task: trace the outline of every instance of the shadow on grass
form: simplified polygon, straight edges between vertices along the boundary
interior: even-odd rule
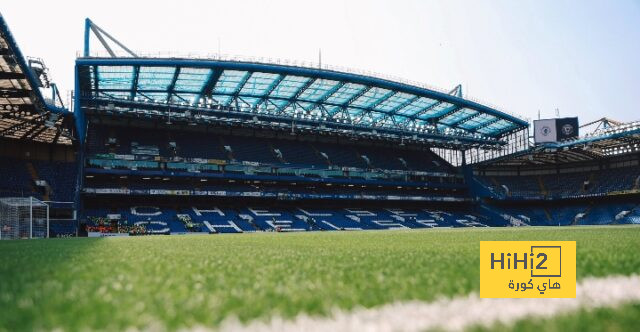
[[[70,297],[76,282],[75,278],[69,278],[76,271],[87,269],[83,258],[95,248],[103,239],[75,238],[64,239],[45,239],[0,241],[0,309],[0,331],[28,331],[40,329],[49,329],[41,324],[54,316],[51,310],[64,313],[66,304],[74,299]]]

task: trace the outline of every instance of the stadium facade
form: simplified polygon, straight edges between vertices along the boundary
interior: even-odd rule
[[[35,197],[50,204],[52,235],[227,233],[266,231],[302,231],[450,227],[607,224],[640,223],[640,123],[621,124],[604,118],[599,129],[579,138],[573,125],[552,118],[559,127],[544,130],[568,136],[543,143],[532,142],[529,121],[464,97],[460,85],[449,92],[379,75],[278,60],[139,56],[87,19],[84,54],[76,59],[73,111],[66,108],[41,59],[24,58],[1,15],[0,131],[2,150],[0,197]],[[92,31],[108,52],[108,56],[92,56],[89,40]],[[51,92],[51,99],[44,96],[43,88]],[[115,46],[125,52],[117,55]]]

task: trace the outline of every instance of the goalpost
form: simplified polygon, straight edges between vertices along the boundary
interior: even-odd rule
[[[0,198],[0,240],[5,239],[45,238],[49,237],[49,206],[41,201],[33,197],[10,197],[8,198]]]

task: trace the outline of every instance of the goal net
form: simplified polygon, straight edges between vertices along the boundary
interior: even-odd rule
[[[8,198],[0,198],[0,239],[44,238],[48,237],[49,227],[49,209],[48,205],[37,199],[32,197],[12,197]]]

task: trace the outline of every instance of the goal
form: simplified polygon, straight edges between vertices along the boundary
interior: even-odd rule
[[[8,198],[0,198],[0,239],[12,239],[45,238],[49,236],[49,206],[41,201],[33,197],[10,197]]]

